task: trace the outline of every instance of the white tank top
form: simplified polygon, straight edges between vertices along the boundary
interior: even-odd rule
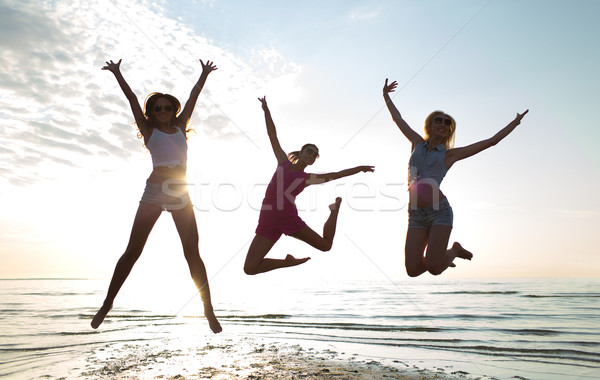
[[[146,145],[150,152],[153,164],[153,168],[164,166],[172,168],[179,166],[186,168],[187,164],[187,142],[184,132],[179,128],[178,132],[173,134],[169,134],[162,132],[158,129],[154,128],[153,132]]]

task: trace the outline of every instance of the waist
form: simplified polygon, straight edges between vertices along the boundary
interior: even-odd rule
[[[424,208],[430,207],[440,202],[446,198],[435,181],[426,183],[415,183],[409,187],[409,206],[411,209]]]
[[[409,202],[409,211],[425,211],[438,210],[442,208],[446,208],[449,207],[449,202],[447,198],[440,193],[442,197],[438,199],[433,199],[426,202],[413,201],[412,198]]]
[[[295,204],[295,197],[291,196],[280,195],[280,196],[271,197],[267,196],[264,198],[262,203],[266,205],[266,204],[273,205],[283,205],[287,206],[296,207]]]
[[[154,183],[161,184],[165,181],[169,180],[186,182],[186,168],[182,166],[169,167],[165,166],[159,166],[154,168],[147,180],[149,182]]]

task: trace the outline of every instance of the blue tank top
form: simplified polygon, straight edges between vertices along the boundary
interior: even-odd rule
[[[415,146],[410,157],[408,171],[408,183],[409,187],[419,180],[427,178],[436,181],[439,187],[448,170],[445,164],[445,158],[446,150],[443,144],[441,144],[433,148],[428,151],[428,141],[423,141]]]

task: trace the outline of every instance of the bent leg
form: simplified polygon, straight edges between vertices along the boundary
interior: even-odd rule
[[[200,256],[198,245],[199,239],[195,215],[191,204],[180,210],[174,210],[171,213],[182,243],[185,257],[193,280],[200,293],[204,308],[204,314],[208,321],[210,329],[215,333],[221,332],[222,328],[215,315],[212,304],[209,285],[205,266]]]
[[[297,259],[291,255],[287,255],[285,259],[266,259],[265,257],[274,245],[275,241],[261,235],[256,234],[249,248],[244,266],[244,272],[249,275],[253,275],[270,271],[276,269],[299,265],[309,260],[310,258],[305,258]]]
[[[121,287],[130,273],[135,263],[140,256],[150,233],[154,225],[162,211],[160,207],[146,203],[140,203],[133,224],[128,245],[124,253],[120,258],[115,268],[104,303],[91,322],[91,326],[95,329],[101,324],[108,313],[111,309],[114,300]]]
[[[333,241],[335,236],[337,221],[339,213],[339,209],[342,199],[338,197],[335,202],[329,206],[331,212],[323,228],[323,235],[322,237],[309,227],[308,226],[297,232],[290,235],[307,243],[316,248],[322,251],[329,251],[333,245]]]
[[[409,228],[407,232],[405,247],[405,265],[407,273],[410,277],[416,277],[424,273],[427,269],[424,252],[428,243],[429,231],[423,228]]]
[[[452,227],[448,226],[436,225],[430,228],[426,257],[427,270],[434,275],[439,275],[449,267],[453,265],[453,261],[456,257],[457,249],[447,249]]]

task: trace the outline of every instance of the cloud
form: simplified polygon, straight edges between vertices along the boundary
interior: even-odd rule
[[[261,75],[266,79],[271,79],[286,75],[296,75],[301,72],[301,68],[298,64],[286,60],[285,57],[274,48],[264,48],[260,49],[254,50],[252,52],[251,62],[257,70],[261,70],[256,74]]]
[[[60,44],[63,40],[69,37],[64,34],[56,20],[52,18],[45,4],[40,2],[14,1],[9,0],[0,4],[0,44],[5,50],[4,54],[0,58],[0,62],[10,62],[12,58],[44,58],[40,53],[55,46]],[[58,57],[67,58],[59,53],[56,53]]]
[[[237,110],[238,99],[274,80],[299,73],[299,67],[286,59],[273,49],[262,51],[250,62],[244,62],[209,41],[178,21],[165,17],[156,2],[105,2],[101,0],[83,1],[60,0],[51,2],[5,0],[0,6],[0,46],[3,51],[0,61],[0,100],[5,105],[0,111],[2,126],[0,158],[6,164],[1,178],[12,184],[26,184],[54,177],[48,166],[71,168],[84,167],[106,157],[125,158],[145,153],[142,142],[136,138],[137,130],[128,104],[112,74],[101,69],[107,60],[123,58],[122,73],[142,103],[148,93],[155,91],[173,93],[183,104],[202,70],[197,58],[208,59],[217,63],[219,70],[211,75],[199,99],[191,126],[202,124],[201,132],[212,138],[231,138],[237,136],[248,143],[252,143],[242,129],[244,117]],[[106,165],[119,165],[115,159]]]
[[[212,114],[202,121],[202,124],[209,125],[210,127],[208,134],[214,136],[228,137],[230,138],[238,136],[237,130],[237,126],[233,125],[230,119],[224,115]],[[194,127],[192,124],[191,126],[193,129]]]
[[[348,16],[351,20],[368,20],[376,18],[379,14],[379,10],[370,9],[366,9],[360,8],[362,9],[356,9],[351,12]]]

